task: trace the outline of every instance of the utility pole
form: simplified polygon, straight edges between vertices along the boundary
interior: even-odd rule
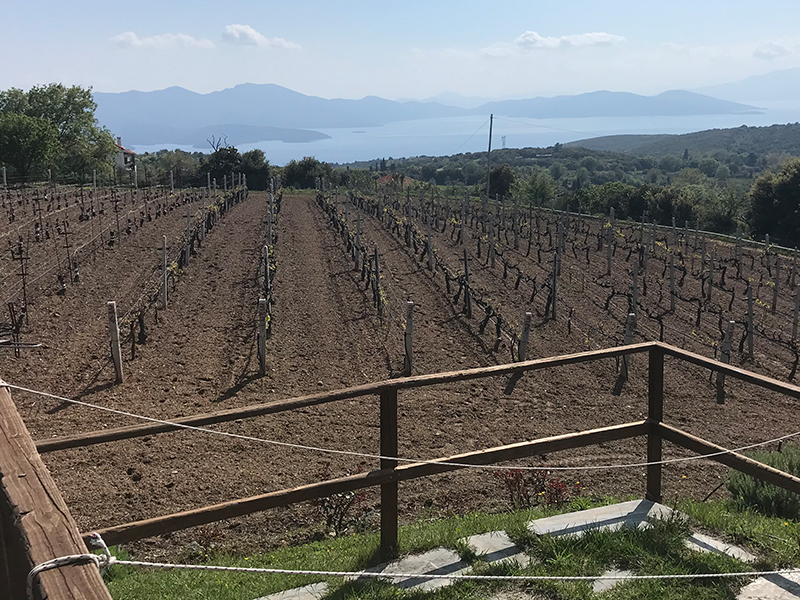
[[[490,188],[490,167],[491,149],[493,125],[493,114],[490,114],[490,124],[488,145],[487,158],[487,177],[485,197],[483,205],[483,213],[482,217],[483,221],[482,226],[483,231],[485,231],[486,225],[486,207],[488,203]]]

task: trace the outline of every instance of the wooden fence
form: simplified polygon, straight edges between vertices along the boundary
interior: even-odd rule
[[[341,390],[175,419],[172,424],[152,422],[36,442],[35,447],[41,453],[86,446],[180,430],[181,424],[195,427],[281,412],[376,394],[380,400],[380,467],[376,470],[234,500],[200,508],[109,527],[97,531],[109,545],[124,543],[183,529],[350,491],[379,486],[381,490],[381,549],[386,556],[396,554],[398,526],[398,482],[465,468],[469,465],[490,465],[552,452],[591,446],[605,442],[644,437],[647,441],[647,463],[659,463],[662,459],[662,446],[665,441],[701,454],[722,453],[707,458],[772,484],[800,494],[800,479],[690,434],[663,421],[664,358],[668,357],[694,364],[800,400],[800,388],[658,342],[638,344],[503,365],[394,379]],[[483,378],[509,375],[625,356],[634,354],[648,354],[648,417],[644,420],[469,452],[418,463],[401,463],[393,458],[398,456],[398,393],[402,390]],[[49,598],[108,597],[79,591],[86,586],[103,586],[99,580],[77,579],[78,567],[71,567],[55,572],[72,587],[72,594],[48,594]],[[33,538],[28,555],[31,564],[66,553],[76,553],[75,545],[54,547],[45,544],[34,549],[39,542]],[[655,501],[661,500],[661,464],[649,464],[647,470],[645,497]],[[19,461],[8,434],[0,437],[0,471],[8,473],[6,465]],[[63,506],[63,521],[56,524],[52,531],[74,532],[74,524]],[[44,507],[53,502],[64,504],[53,485],[49,497],[37,497]],[[16,452],[41,464],[30,442],[30,452],[21,449]],[[2,406],[4,413],[14,410],[6,389],[0,399],[9,399]],[[3,490],[8,497],[10,482],[7,475],[3,480]],[[87,579],[95,567],[81,567]],[[3,431],[9,417],[3,414]],[[9,523],[4,512],[4,527]],[[23,522],[22,535],[28,532]],[[19,431],[20,421],[12,431]]]

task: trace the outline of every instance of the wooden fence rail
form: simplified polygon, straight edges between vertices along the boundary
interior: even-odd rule
[[[86,446],[178,430],[183,426],[193,427],[276,413],[370,395],[380,397],[380,465],[376,470],[229,501],[218,504],[109,527],[98,531],[108,544],[118,544],[341,493],[372,487],[381,487],[381,549],[387,555],[396,554],[398,527],[398,483],[477,465],[491,465],[553,452],[591,446],[606,442],[645,437],[647,442],[646,497],[654,501],[661,500],[662,446],[665,441],[701,454],[715,454],[706,458],[796,493],[800,493],[800,479],[664,423],[664,357],[678,359],[800,400],[800,388],[658,342],[647,343],[482,368],[401,378],[340,390],[245,407],[179,418],[170,423],[154,422],[36,442],[35,448],[43,452]],[[407,389],[492,377],[522,374],[526,372],[625,356],[638,353],[648,353],[648,415],[646,420],[484,449],[422,462],[398,461],[398,392]],[[24,428],[11,403],[7,388],[0,388],[0,418],[13,420],[11,426],[0,421],[0,472],[9,474],[8,467],[23,456],[33,464],[42,464],[31,441],[26,448],[16,450],[6,434]],[[69,542],[47,556],[29,554],[32,563],[62,554],[77,553],[76,546],[80,541],[64,506],[61,521],[56,522],[54,531],[73,533],[65,536]],[[64,504],[48,475],[40,478],[50,488],[51,502]],[[65,578],[64,573],[78,573],[78,567],[71,567],[53,578]],[[97,570],[93,567],[82,567],[87,577]],[[53,598],[73,598],[64,594],[47,596]],[[45,507],[48,501],[38,497]],[[108,598],[99,594],[91,598]],[[5,491],[8,476],[3,479]]]

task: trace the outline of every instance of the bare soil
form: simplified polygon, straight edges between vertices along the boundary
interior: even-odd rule
[[[162,419],[280,399],[400,376],[402,371],[404,302],[414,300],[414,374],[506,363],[512,356],[507,338],[496,351],[493,325],[480,332],[481,311],[468,320],[446,292],[443,275],[427,271],[426,263],[372,215],[362,219],[364,245],[378,246],[389,313],[379,320],[370,292],[313,196],[285,196],[278,216],[272,336],[267,345],[268,376],[259,378],[255,344],[259,257],[265,237],[266,195],[252,192],[211,231],[177,283],[168,308],[149,318],[147,343],[124,349],[125,383],[113,386],[113,369],[108,361],[105,302],[115,298],[122,308],[132,304],[141,274],[157,265],[161,235],[180,235],[181,217],[135,233],[136,242],[100,252],[65,295],[45,294],[36,297],[23,339],[44,341],[46,346],[18,357],[5,353],[0,372],[11,383]],[[195,432],[180,432],[49,454],[44,457],[83,531],[313,482],[321,479],[377,468],[378,460],[308,451]],[[535,438],[643,419],[646,415],[646,358],[634,358],[630,380],[619,397],[611,394],[618,366],[611,360],[528,374],[512,386],[506,377],[401,392],[399,400],[399,440],[401,457],[427,459]],[[667,360],[665,420],[730,448],[798,430],[794,403],[778,395],[729,381],[727,403],[718,406],[706,371]],[[378,453],[378,398],[359,399],[217,426],[218,430],[284,442],[372,453]],[[319,533],[320,514],[314,506],[300,505],[132,544],[133,552],[146,556],[174,556],[191,540],[241,551],[307,539]],[[505,492],[488,470],[468,470],[405,483],[400,486],[402,520],[506,507]],[[528,357],[575,352],[614,343],[596,332],[619,328],[619,323],[579,292],[577,274],[563,292],[593,336],[567,325],[566,318],[536,321]],[[130,419],[15,391],[13,397],[35,439],[133,423]],[[503,267],[485,268],[474,255],[474,282],[505,316],[540,310],[541,296],[530,302],[531,289],[514,289],[514,277],[503,278]],[[725,470],[698,460],[664,467],[664,495],[702,498],[718,487]],[[585,466],[645,461],[644,442],[637,440],[552,455],[525,464]],[[580,481],[585,494],[643,495],[644,468],[566,472],[568,482]],[[448,233],[435,235],[434,246],[455,271],[462,251]],[[380,500],[372,491],[367,502],[370,523]],[[520,254],[520,269],[547,272]],[[687,455],[667,445],[665,457]],[[768,353],[749,366],[770,365]],[[678,330],[687,326],[676,318],[671,325]]]

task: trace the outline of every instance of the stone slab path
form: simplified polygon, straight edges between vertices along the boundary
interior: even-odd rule
[[[581,535],[591,529],[598,528],[615,530],[624,527],[646,527],[649,519],[669,518],[674,513],[669,507],[646,500],[637,500],[535,520],[528,523],[528,529],[536,535]],[[385,574],[387,579],[402,589],[430,591],[452,584],[452,580],[424,577],[433,574],[460,574],[469,572],[471,566],[455,552],[442,547],[421,554],[408,556],[365,570]],[[513,561],[523,568],[531,565],[534,560],[514,544],[505,532],[490,532],[472,536],[462,541],[483,561],[494,564]],[[736,600],[800,600],[800,569],[796,573],[759,579],[744,587]],[[698,551],[723,553],[745,562],[753,562],[757,558],[745,550],[701,533],[693,533],[686,542],[688,548]],[[329,591],[326,583],[317,583],[267,596],[256,600],[321,600]],[[592,584],[593,591],[599,594],[612,588],[619,580],[597,579]],[[533,598],[523,593],[514,591],[496,593],[496,599]],[[603,576],[630,575],[628,571],[608,570]],[[419,573],[418,577],[390,577],[394,573]]]

